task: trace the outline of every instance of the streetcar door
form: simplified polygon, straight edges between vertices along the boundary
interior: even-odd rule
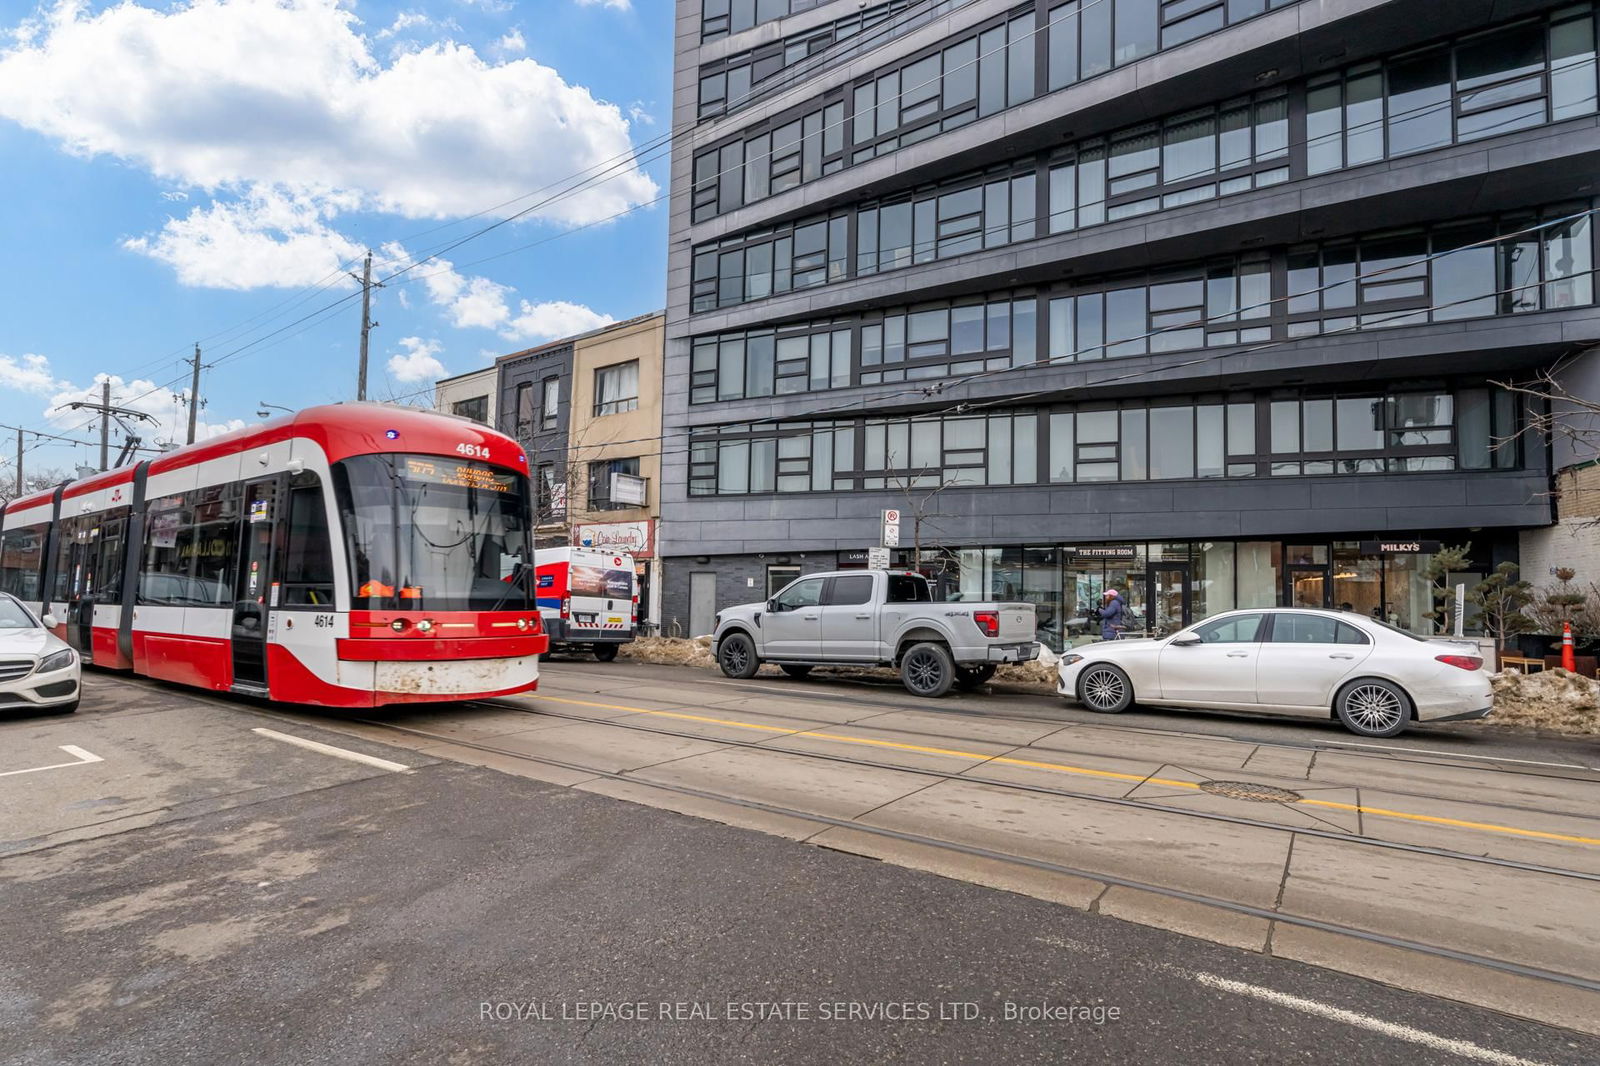
[[[276,478],[245,483],[243,524],[240,542],[240,558],[231,632],[234,685],[263,688],[267,685],[266,652],[271,604],[269,600],[273,559],[273,526],[277,519],[278,488]]]
[[[85,663],[93,663],[93,645],[92,634],[94,603],[91,591],[95,586],[98,539],[99,529],[82,519],[75,522],[68,554],[66,636],[68,644],[76,650]]]

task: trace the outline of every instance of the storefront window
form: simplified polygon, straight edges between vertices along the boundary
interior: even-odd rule
[[[1270,607],[1278,605],[1278,591],[1281,586],[1279,563],[1279,545],[1275,542],[1242,542],[1237,544],[1237,601],[1235,606],[1239,608]]]
[[[1389,555],[1384,561],[1384,620],[1397,627],[1421,634],[1432,633],[1434,628],[1429,618],[1432,607],[1431,588],[1423,573],[1431,561],[1431,554]]]
[[[1231,542],[1205,542],[1195,546],[1191,587],[1191,600],[1192,620],[1199,620],[1214,614],[1235,609],[1235,544]]]
[[[1332,601],[1335,608],[1373,617],[1381,615],[1380,605],[1382,601],[1382,560],[1374,556],[1361,556],[1358,542],[1336,542],[1333,547]]]
[[[1060,551],[1054,548],[1030,548],[1022,550],[1024,563],[1022,599],[1035,605],[1037,630],[1036,639],[1054,650],[1061,650],[1063,629]]]

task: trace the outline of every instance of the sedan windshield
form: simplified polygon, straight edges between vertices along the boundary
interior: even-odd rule
[[[16,601],[6,597],[0,596],[0,630],[7,630],[27,628],[33,628],[36,624],[29,612]]]
[[[435,456],[375,455],[347,459],[335,467],[357,609],[471,610],[524,609],[526,595],[508,580],[516,564],[529,558],[529,510],[525,475],[476,462]]]

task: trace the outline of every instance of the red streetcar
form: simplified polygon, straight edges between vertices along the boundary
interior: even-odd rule
[[[87,663],[194,686],[292,702],[344,707],[465,699],[533,690],[548,641],[523,581],[508,580],[520,564],[532,565],[532,523],[527,458],[515,440],[458,417],[372,404],[317,407],[13,501],[0,512],[0,587],[46,615]]]

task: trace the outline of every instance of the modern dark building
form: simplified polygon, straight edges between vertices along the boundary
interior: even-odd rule
[[[500,357],[496,361],[498,395],[496,428],[524,445],[534,482],[538,547],[567,544],[568,485],[571,479],[569,433],[573,364],[573,341],[569,338]]]
[[[1551,525],[1550,462],[1545,442],[1518,436],[1525,399],[1498,388],[1599,344],[1593,217],[1600,160],[1594,5],[1486,0],[1074,0],[800,4],[798,0],[679,0],[673,122],[695,128],[676,142],[672,179],[662,481],[663,622],[704,633],[716,607],[758,598],[800,572],[863,564],[886,508],[902,510],[902,556],[966,595],[1035,601],[1043,640],[1058,647],[1083,634],[1085,611],[1110,584],[1125,589],[1141,627],[1165,631],[1222,609],[1256,605],[1348,606],[1426,633],[1433,600],[1424,573],[1439,546],[1471,545],[1468,580],[1517,555],[1521,533]]]

